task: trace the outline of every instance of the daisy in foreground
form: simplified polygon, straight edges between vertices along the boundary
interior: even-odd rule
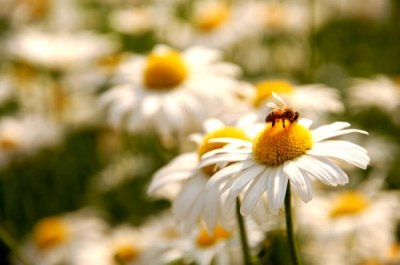
[[[215,142],[226,143],[222,148],[209,152],[202,156],[200,167],[204,167],[215,164],[225,167],[214,174],[207,183],[209,187],[222,187],[221,193],[225,194],[225,209],[230,212],[236,208],[237,217],[251,213],[266,190],[270,212],[275,213],[285,205],[287,233],[290,253],[294,264],[301,264],[294,238],[291,208],[291,185],[297,190],[303,201],[307,202],[312,199],[311,180],[315,178],[328,185],[342,185],[348,183],[348,177],[342,169],[336,165],[334,161],[343,161],[364,169],[366,168],[370,160],[365,149],[348,141],[327,139],[353,132],[367,134],[367,132],[354,129],[345,129],[351,125],[345,122],[336,122],[329,125],[322,126],[314,130],[310,130],[311,120],[298,120],[300,114],[289,106],[274,92],[273,97],[280,102],[281,106],[271,103],[267,104],[273,109],[265,119],[266,125],[251,142],[238,139],[222,138],[211,140]],[[243,201],[239,202],[239,195],[244,192]]]
[[[325,184],[334,186],[346,184],[348,180],[346,173],[334,161],[344,161],[365,170],[370,160],[365,149],[348,141],[340,140],[328,140],[334,137],[351,133],[369,134],[365,131],[354,129],[347,129],[351,124],[344,122],[335,122],[329,125],[325,125],[313,130],[309,129],[312,121],[304,119],[298,120],[299,113],[286,105],[278,95],[274,94],[275,98],[283,105],[280,107],[273,103],[268,104],[273,109],[266,118],[266,125],[251,142],[236,139],[226,138],[215,139],[211,141],[227,143],[223,148],[205,154],[200,165],[204,167],[215,163],[230,164],[213,175],[207,184],[211,187],[222,184],[227,192],[226,206],[234,206],[235,200],[242,191],[246,191],[243,200],[241,212],[244,216],[250,213],[263,193],[267,191],[270,212],[277,213],[283,205],[288,180],[295,187],[303,201],[307,202],[312,199],[311,180],[316,178]]]

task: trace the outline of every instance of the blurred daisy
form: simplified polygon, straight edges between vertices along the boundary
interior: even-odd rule
[[[249,93],[248,97],[249,105],[251,106],[249,111],[254,112],[248,116],[248,117],[258,121],[264,121],[265,117],[265,113],[269,113],[270,109],[266,104],[272,97],[273,93],[278,93],[290,106],[296,106],[296,109],[305,117],[309,117],[313,119],[320,119],[323,114],[332,113],[338,113],[344,111],[344,106],[340,99],[339,91],[321,84],[299,85],[298,86],[284,80],[266,80],[255,83],[254,90]]]
[[[154,23],[155,9],[150,6],[143,6],[141,7],[137,7],[125,8],[118,10],[113,10],[110,16],[110,24],[112,28],[118,32],[129,34],[137,35],[144,34],[151,31],[154,27]]]
[[[342,169],[336,165],[334,161],[343,161],[361,168],[365,169],[370,161],[365,149],[348,141],[338,140],[330,140],[330,138],[351,133],[359,133],[368,134],[364,131],[353,129],[345,129],[351,125],[345,122],[336,122],[310,131],[311,120],[302,120],[297,122],[289,112],[288,116],[276,117],[262,129],[252,142],[229,138],[214,139],[213,141],[230,144],[224,147],[202,156],[201,168],[217,163],[229,164],[228,166],[220,170],[212,176],[208,183],[210,188],[224,183],[224,189],[229,193],[225,202],[227,211],[233,211],[237,196],[249,185],[244,195],[241,211],[243,215],[249,214],[253,209],[263,193],[267,191],[269,210],[276,214],[283,205],[287,184],[294,185],[303,201],[307,202],[312,199],[311,180],[316,179],[325,184],[334,186],[348,183],[348,177]],[[284,108],[285,104],[276,94],[276,99],[280,101]]]
[[[315,249],[319,243],[325,247],[337,245],[344,247],[336,254],[341,256],[342,260],[346,260],[346,264],[363,264],[362,261],[373,258],[377,260],[383,260],[387,258],[389,250],[395,243],[395,237],[396,223],[398,219],[397,213],[400,205],[399,194],[396,192],[385,192],[376,190],[373,192],[365,192],[361,189],[355,190],[346,190],[334,193],[329,193],[323,192],[312,201],[310,207],[297,207],[300,231],[303,231]],[[314,260],[313,264],[327,264],[323,261],[330,259],[330,255],[321,255],[321,252],[309,252],[310,257]]]
[[[0,120],[0,165],[4,165],[14,160],[24,156],[33,154],[44,148],[56,145],[61,139],[61,129],[54,123],[42,117],[34,115],[29,115],[19,118],[9,117],[5,117]]]
[[[219,222],[224,222],[221,214],[219,193],[217,185],[206,190],[206,183],[214,172],[214,166],[212,165],[201,169],[198,167],[200,158],[204,154],[221,147],[225,144],[217,143],[210,143],[211,139],[223,137],[230,137],[236,139],[247,140],[249,139],[245,132],[238,128],[226,126],[218,120],[214,119],[209,119],[204,124],[206,135],[198,134],[192,135],[192,139],[197,142],[197,152],[193,152],[185,153],[180,155],[158,171],[154,176],[149,188],[148,192],[153,195],[159,193],[163,194],[171,193],[171,186],[177,190],[177,194],[171,194],[170,196],[173,201],[172,209],[174,215],[180,224],[181,222],[185,231],[189,231],[199,223],[203,219],[207,228],[213,230]]]
[[[106,265],[114,265],[123,264],[127,265],[150,264],[161,264],[158,262],[159,254],[153,245],[156,241],[154,234],[147,230],[145,231],[141,228],[134,228],[127,225],[122,225],[103,234],[103,238],[99,240],[82,240],[71,249],[71,253],[68,262],[72,265],[83,265],[87,264]]]
[[[97,177],[95,178],[96,184],[97,189],[102,192],[106,192],[115,188],[122,184],[131,179],[136,175],[144,175],[143,173],[149,174],[147,169],[152,168],[151,163],[147,157],[143,156],[128,154],[123,154],[117,155],[113,152],[113,161],[97,174]]]
[[[385,253],[384,257],[380,257],[384,255],[378,254],[378,255],[371,253],[370,252],[370,257],[363,258],[362,261],[361,261],[353,265],[395,265],[400,264],[400,246],[397,242],[397,244],[393,244]]]
[[[198,129],[203,121],[209,116],[233,103],[236,98],[234,94],[236,89],[240,89],[241,85],[235,78],[239,73],[239,69],[233,64],[219,62],[221,54],[217,51],[199,47],[191,48],[180,53],[165,46],[158,46],[147,56],[137,56],[122,65],[120,72],[116,78],[123,84],[116,86],[101,96],[99,103],[101,107],[108,107],[108,121],[116,127],[126,126],[132,132],[142,132],[149,129],[154,129],[161,137],[164,142],[169,143],[173,142],[173,135],[183,136]]]
[[[24,255],[34,264],[47,265],[53,265],[65,263],[70,254],[70,249],[81,240],[97,240],[101,239],[106,227],[103,221],[89,211],[83,210],[77,212],[56,216],[52,216],[44,218],[38,221],[33,228],[32,235],[23,246],[21,250]]]
[[[90,32],[47,32],[43,30],[31,28],[27,28],[18,32],[8,40],[7,46],[9,53],[17,59],[46,69],[59,71],[68,70],[73,70],[89,64],[99,57],[112,52],[116,48],[116,44],[107,37]]]
[[[375,0],[357,1],[350,1],[352,2],[341,0],[342,1],[331,0],[326,1],[320,1],[316,3],[318,10],[324,10],[325,16],[330,20],[336,20],[340,18],[346,17],[363,19],[373,21],[381,21],[387,19],[390,15],[391,6],[391,2],[386,0],[380,1]]]
[[[184,48],[194,45],[206,45],[214,48],[225,49],[230,47],[244,39],[256,35],[261,27],[260,20],[257,19],[257,14],[258,5],[251,1],[247,3],[243,2],[230,2],[222,1],[209,0],[205,1],[195,1],[189,10],[187,2],[175,1],[170,1],[170,5],[166,5],[162,0],[159,10],[164,14],[157,21],[157,27],[159,31],[160,38],[165,40],[172,45]],[[189,11],[186,19],[180,18],[174,11],[178,6]]]
[[[240,247],[240,242],[237,234],[234,235],[234,231],[226,229],[221,226],[217,226],[212,232],[208,232],[208,230],[202,227],[196,230],[192,239],[192,248],[187,255],[194,256],[194,260],[200,264],[213,264],[213,259],[216,264],[241,264],[242,262]],[[236,238],[232,237],[236,236]]]
[[[41,19],[46,16],[49,12],[50,8],[50,1],[46,0],[29,1],[25,0],[21,1],[5,0],[0,0],[0,5],[3,7],[0,11],[0,17],[6,19],[10,26],[20,26],[26,23],[36,21]]]
[[[349,89],[349,102],[351,106],[353,106],[356,112],[358,107],[358,109],[369,107],[375,107],[380,109],[386,112],[391,115],[399,108],[400,104],[400,85],[394,81],[387,77],[382,75],[378,75],[372,79],[355,79],[353,83],[354,83]]]
[[[276,2],[273,1],[269,2],[264,2],[259,6],[260,18],[265,28],[264,29],[266,33],[285,32],[289,32],[297,34],[302,33],[306,33],[309,28],[310,18],[309,12],[309,8],[307,4],[301,1],[294,1]]]
[[[187,263],[195,262],[196,264],[205,265],[217,264],[218,265],[239,265],[243,262],[239,232],[239,229],[236,225],[229,228],[219,225],[218,225],[212,230],[207,229],[204,225],[198,223],[198,226],[193,229],[189,235],[182,235],[178,240],[182,243],[178,246],[183,254],[182,260]],[[259,243],[260,243],[264,236],[263,232],[257,228],[248,218],[246,221],[248,234],[249,246],[251,250],[255,250]]]

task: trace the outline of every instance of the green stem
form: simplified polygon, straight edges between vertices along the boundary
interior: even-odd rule
[[[287,191],[285,197],[285,212],[287,231],[287,235],[289,246],[289,248],[292,259],[294,265],[301,265],[301,263],[294,235],[293,226],[293,222],[291,204],[291,194],[290,183],[288,183],[287,187]]]
[[[4,242],[4,243],[11,251],[20,262],[25,265],[31,265],[27,258],[22,255],[19,250],[19,245],[15,239],[11,237],[11,236],[1,225],[0,227],[0,240]]]
[[[243,259],[244,265],[250,265],[252,264],[251,259],[248,241],[245,226],[244,219],[240,212],[240,200],[241,199],[237,198],[236,203],[236,213],[237,221],[239,226],[241,243],[242,249]]]

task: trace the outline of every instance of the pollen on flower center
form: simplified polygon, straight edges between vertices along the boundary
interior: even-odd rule
[[[201,156],[210,151],[223,147],[226,144],[222,143],[210,142],[211,139],[220,138],[226,138],[226,137],[239,139],[244,140],[249,140],[244,131],[238,128],[232,127],[226,127],[210,132],[204,136],[203,140],[201,144],[200,143],[197,150],[198,154],[200,160]],[[214,172],[214,167],[215,166],[211,165],[203,168],[201,169],[207,174],[211,176]]]
[[[339,196],[331,209],[330,213],[330,217],[333,218],[341,217],[356,214],[361,212],[368,208],[369,204],[370,204],[367,198],[366,199],[363,195],[358,192],[352,191],[347,191],[349,192],[345,192]]]
[[[180,84],[186,79],[188,74],[188,70],[186,65],[180,54],[174,51],[166,51],[168,52],[150,54],[147,59],[146,65],[144,71],[144,82],[146,86],[150,89],[162,90],[174,88]]]
[[[287,120],[282,121],[280,120],[273,126],[269,123],[256,137],[253,142],[253,155],[255,160],[268,166],[274,167],[282,164],[287,161],[292,160],[306,153],[307,150],[311,149],[313,143],[311,134],[308,129],[297,123],[290,124]],[[283,127],[283,122],[285,122],[285,127]]]
[[[257,107],[261,105],[264,101],[272,97],[272,93],[274,92],[279,94],[290,93],[294,91],[293,85],[286,81],[282,80],[268,80],[266,81],[260,82],[256,84],[256,94],[254,98],[253,99],[253,105]]]
[[[223,228],[222,226],[218,225],[217,225],[211,235],[205,228],[201,228],[198,235],[196,239],[196,242],[199,247],[209,247],[213,245],[220,240],[224,240],[228,239],[231,235],[231,233]]]
[[[228,6],[220,2],[214,2],[210,3],[197,11],[194,18],[194,23],[196,27],[203,31],[211,31],[219,27],[228,19],[230,14]]]
[[[45,219],[44,219],[35,225],[33,233],[34,240],[39,249],[48,249],[59,245],[66,241],[68,234],[66,225],[62,219],[57,217],[50,217]]]
[[[115,255],[114,254],[116,260],[125,263],[132,262],[137,257],[139,253],[137,249],[134,246],[130,245],[121,245],[116,248]]]

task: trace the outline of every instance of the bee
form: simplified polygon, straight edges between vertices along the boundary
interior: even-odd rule
[[[287,105],[277,94],[273,93],[273,97],[278,100],[281,106],[276,105],[278,104],[272,103],[268,103],[267,106],[272,108],[272,111],[266,116],[265,121],[266,123],[270,122],[272,123],[272,127],[274,126],[277,120],[282,120],[283,126],[284,129],[285,127],[285,119],[287,119],[290,123],[291,124],[297,121],[300,115],[297,111]]]

